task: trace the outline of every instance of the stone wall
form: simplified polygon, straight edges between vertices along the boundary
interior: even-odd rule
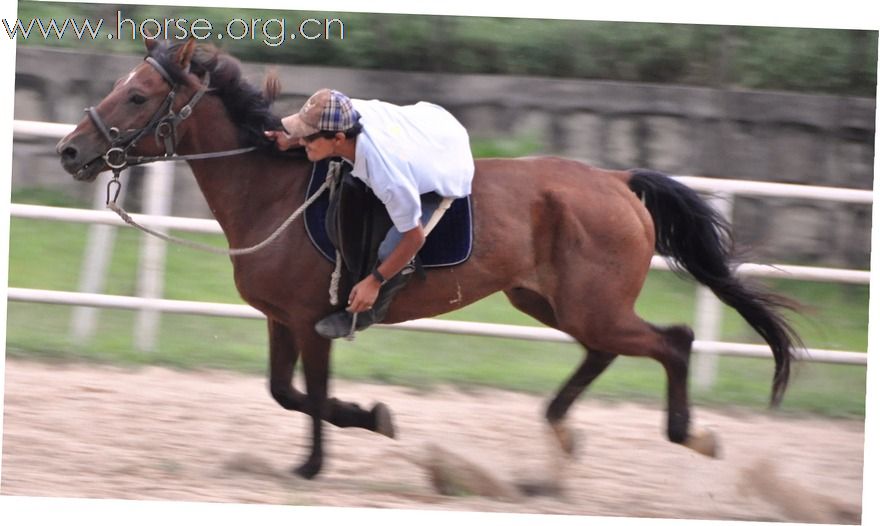
[[[539,145],[540,152],[575,157],[608,168],[646,167],[667,173],[871,189],[873,175],[875,104],[874,99],[770,92],[723,90],[695,87],[487,75],[453,75],[285,66],[277,68],[284,90],[275,107],[282,115],[295,111],[308,95],[322,87],[333,87],[359,98],[377,98],[403,104],[425,99],[441,104],[458,116],[475,139],[529,139]],[[870,246],[870,207],[787,199],[737,198],[734,211],[737,236],[745,245],[754,246],[755,258],[767,262],[816,264],[868,269]],[[81,119],[83,107],[97,103],[111,89],[113,81],[131,70],[141,57],[26,48],[17,51],[15,118],[73,123]],[[88,200],[95,187],[73,182],[59,167],[53,141],[18,138],[14,145],[13,190],[36,186],[59,188]],[[209,214],[185,165],[178,166],[173,213],[190,217]],[[269,64],[246,64],[245,69],[251,82],[260,84]]]

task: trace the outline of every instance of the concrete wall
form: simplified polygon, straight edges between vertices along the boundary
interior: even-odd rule
[[[540,145],[541,152],[574,157],[608,168],[648,167],[668,173],[871,189],[873,174],[875,103],[874,99],[767,92],[722,90],[708,88],[506,76],[429,74],[287,66],[278,68],[284,91],[275,107],[281,115],[295,111],[308,95],[322,87],[333,87],[359,98],[378,98],[402,104],[427,99],[447,107],[466,125],[472,137],[494,139],[528,138]],[[785,199],[736,198],[735,213],[737,236],[746,245],[753,246],[756,260],[868,268],[870,245],[870,207]],[[17,49],[15,118],[76,123],[85,107],[96,103],[111,89],[113,81],[133,68],[141,57],[21,48]],[[13,189],[34,186],[62,188],[88,200],[94,187],[75,183],[60,170],[51,141],[18,139],[14,148]],[[190,216],[206,216],[207,210],[184,164],[179,167],[173,213]],[[260,84],[268,65],[250,63],[244,68],[252,82]]]

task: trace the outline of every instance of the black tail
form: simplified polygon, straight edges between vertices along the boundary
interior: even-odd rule
[[[671,258],[674,270],[690,273],[697,281],[710,288],[723,302],[732,307],[758,332],[771,348],[775,361],[775,372],[772,385],[771,406],[779,406],[789,381],[790,364],[794,356],[794,346],[803,346],[801,340],[786,320],[778,311],[779,307],[793,308],[793,303],[780,296],[768,293],[737,278],[732,271],[732,242],[730,225],[716,210],[702,200],[695,191],[663,174],[646,170],[633,170],[629,188],[641,198],[651,215],[655,224],[656,250],[659,254]]]

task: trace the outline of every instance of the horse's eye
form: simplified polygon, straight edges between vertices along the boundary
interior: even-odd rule
[[[135,94],[130,97],[129,102],[139,105],[144,103],[148,99],[144,96],[139,94]]]

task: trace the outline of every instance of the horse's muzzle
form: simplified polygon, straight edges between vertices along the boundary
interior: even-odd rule
[[[101,155],[93,152],[87,152],[83,149],[77,146],[74,140],[67,136],[60,141],[56,146],[56,152],[60,157],[60,161],[63,169],[73,175],[74,179],[81,181],[93,181],[97,176],[101,172],[108,168],[105,161]]]

